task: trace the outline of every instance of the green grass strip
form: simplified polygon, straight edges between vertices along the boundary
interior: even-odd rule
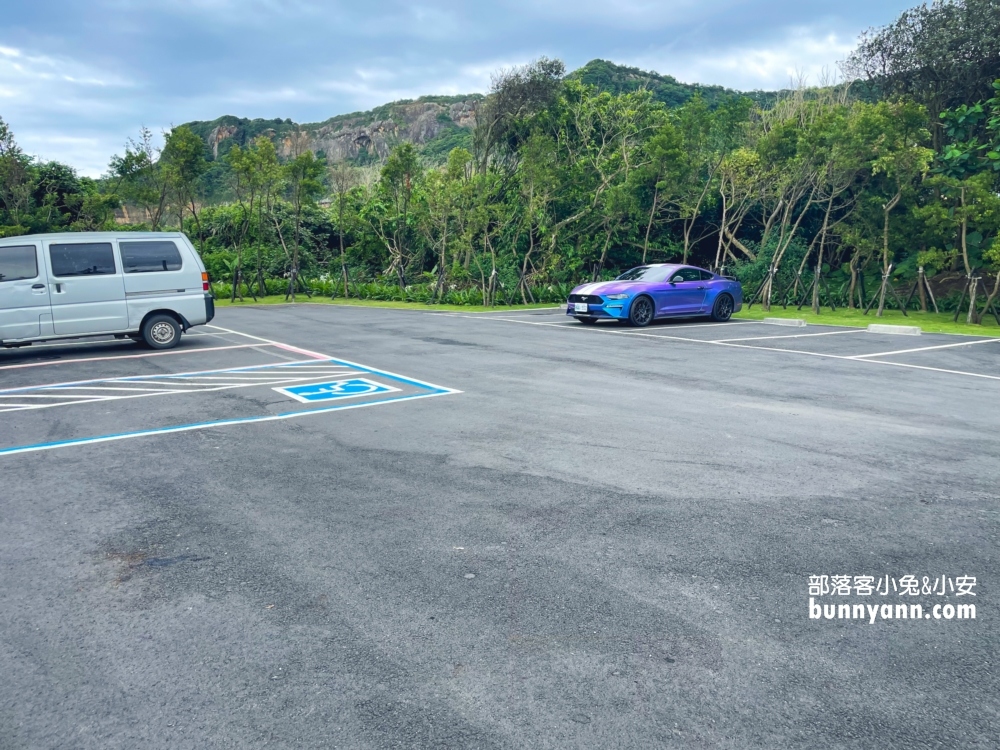
[[[294,304],[283,295],[275,295],[264,297],[258,297],[256,302],[251,296],[246,296],[242,302],[238,299],[231,303],[228,297],[215,299],[218,307],[251,307],[261,305],[307,304],[317,304],[428,311],[449,312],[496,312],[561,307],[554,303],[541,303],[535,304],[488,307],[469,305],[428,304],[394,301],[368,300],[340,297],[333,299],[316,295],[310,298],[303,294],[297,294]]]

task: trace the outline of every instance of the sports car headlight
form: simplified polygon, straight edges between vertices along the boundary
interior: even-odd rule
[[[610,300],[621,300],[626,299],[631,295],[622,293],[624,294],[615,294],[605,295],[606,298]]]

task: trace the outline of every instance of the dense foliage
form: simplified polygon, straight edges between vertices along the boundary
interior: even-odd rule
[[[696,90],[665,77],[643,83],[644,74],[597,61],[566,77],[561,62],[546,59],[495,75],[490,95],[476,104],[476,129],[430,155],[408,143],[398,143],[387,157],[367,164],[333,163],[310,151],[304,130],[287,121],[233,121],[240,133],[217,155],[205,146],[205,123],[174,128],[159,151],[147,130],[129,144],[102,181],[81,180],[63,165],[37,164],[22,154],[5,126],[0,134],[0,221],[4,234],[69,228],[99,229],[124,220],[130,228],[183,227],[199,246],[219,293],[238,296],[283,292],[487,305],[562,300],[574,283],[611,277],[636,263],[688,261],[736,275],[764,307],[779,302],[885,307],[903,304],[958,311],[970,322],[981,322],[1000,291],[1000,85],[991,44],[970,39],[998,17],[996,0],[956,0],[910,10],[895,25],[867,32],[850,62],[861,78],[854,85],[795,91],[757,100],[712,87]],[[963,55],[942,66],[936,44],[945,44]]]
[[[608,61],[597,59],[570,73],[568,78],[613,94],[627,93],[645,89],[650,91],[654,99],[670,107],[679,107],[699,96],[713,107],[725,100],[733,97],[746,96],[762,106],[770,106],[775,100],[776,94],[772,92],[749,92],[745,94],[720,86],[681,83],[671,76],[620,65]]]

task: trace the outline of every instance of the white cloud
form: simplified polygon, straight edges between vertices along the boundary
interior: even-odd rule
[[[27,152],[43,160],[59,160],[70,164],[87,176],[97,176],[104,171],[110,154],[120,149],[120,144],[111,145],[112,136],[104,126],[106,121],[128,116],[131,106],[123,101],[136,84],[119,73],[65,57],[57,57],[10,46],[0,46],[0,98],[4,102],[2,115],[14,131],[20,145]]]
[[[0,82],[8,86],[23,86],[43,81],[61,81],[86,86],[115,87],[128,87],[133,85],[131,81],[115,72],[105,70],[71,59],[39,54],[26,53],[21,49],[10,47],[0,47]]]
[[[697,17],[703,17],[706,12],[722,13],[732,6],[740,4],[741,0],[616,0],[612,2],[605,0],[574,0],[570,9],[565,0],[507,0],[517,11],[557,21],[561,25],[588,25],[597,24],[617,28],[645,30],[664,28],[686,23]]]
[[[845,59],[854,47],[854,39],[808,27],[788,28],[783,36],[769,43],[730,48],[723,51],[709,50],[701,54],[653,54],[637,60],[634,64],[667,72],[686,82],[709,82],[743,90],[784,88],[804,76],[807,84],[816,85],[836,74],[838,61]]]

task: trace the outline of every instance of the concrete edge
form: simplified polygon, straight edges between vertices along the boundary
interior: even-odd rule
[[[870,324],[867,328],[868,332],[884,334],[903,335],[922,335],[922,329],[917,326],[902,326],[883,324]]]
[[[808,323],[803,319],[775,318],[764,318],[761,322],[772,325],[776,325],[796,327],[805,327]]]

